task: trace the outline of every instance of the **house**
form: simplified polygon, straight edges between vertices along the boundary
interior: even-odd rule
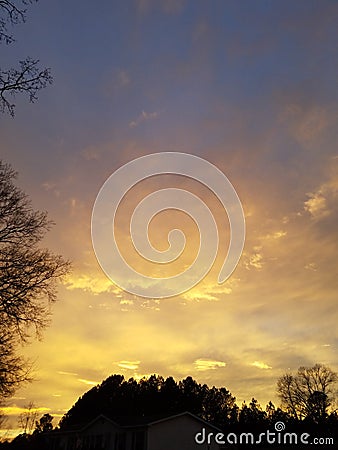
[[[220,430],[191,413],[186,412],[178,414],[159,418],[148,418],[144,417],[134,418],[121,418],[115,421],[103,415],[100,415],[83,427],[71,430],[50,432],[46,437],[49,450],[198,450],[218,450],[222,448],[215,439]],[[208,443],[208,435],[212,436]]]

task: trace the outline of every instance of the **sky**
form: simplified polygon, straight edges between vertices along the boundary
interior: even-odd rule
[[[58,286],[58,302],[52,306],[52,320],[41,341],[33,341],[22,349],[23,354],[34,361],[34,381],[18,390],[4,409],[10,418],[3,432],[17,432],[16,416],[32,401],[41,413],[48,412],[58,420],[84,392],[115,372],[137,379],[154,373],[179,380],[190,375],[199,382],[228,388],[240,404],[254,397],[264,406],[271,399],[277,406],[276,380],[287,371],[322,363],[338,371],[337,284],[338,155],[337,144],[337,35],[338,3],[330,0],[269,1],[131,0],[116,1],[60,0],[56,2],[39,2],[28,7],[26,23],[13,27],[16,43],[1,47],[2,59],[8,68],[27,56],[39,59],[42,66],[50,67],[55,82],[39,93],[39,100],[33,104],[20,95],[16,99],[15,117],[0,116],[1,157],[20,173],[16,184],[30,196],[34,208],[46,211],[55,224],[42,244],[73,262],[72,274]],[[139,269],[151,270],[130,249],[128,225],[133,208],[143,197],[154,190],[175,185],[196,193],[208,204],[220,229],[220,245],[215,264],[203,281],[186,292],[168,299],[143,298],[123,291],[107,278],[96,260],[91,241],[91,216],[95,198],[106,179],[117,169],[136,158],[158,152],[182,152],[198,156],[217,166],[230,180],[242,203],[246,224],[246,241],[239,264],[225,283],[218,285],[217,276],[229,242],[228,218],[212,194],[198,183],[173,176],[157,177],[134,188],[121,206],[119,235],[126,254]],[[198,239],[193,223],[179,212],[162,213],[149,228],[155,246],[165,250],[168,231],[182,224],[188,238],[184,265],[193,260]]]

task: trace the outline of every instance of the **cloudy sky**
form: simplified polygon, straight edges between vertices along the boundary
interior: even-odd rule
[[[22,351],[34,361],[36,381],[18,391],[7,407],[11,426],[16,427],[15,417],[29,401],[59,419],[82,393],[114,372],[133,378],[155,373],[180,379],[191,374],[198,382],[227,387],[240,403],[255,396],[263,406],[271,399],[278,404],[275,391],[276,379],[288,370],[321,362],[338,371],[337,288],[338,151],[337,146],[337,1],[268,1],[130,0],[93,2],[60,0],[56,2],[40,2],[29,7],[26,23],[15,26],[16,43],[0,48],[7,67],[28,56],[39,58],[42,65],[51,68],[55,83],[39,93],[39,101],[32,105],[24,97],[16,97],[16,117],[1,115],[1,157],[19,172],[18,185],[30,195],[35,209],[46,210],[56,224],[43,244],[73,261],[73,272],[59,288],[58,301],[53,307],[52,322],[41,342],[34,342]],[[97,262],[92,248],[90,225],[93,203],[103,183],[116,169],[138,157],[154,152],[185,152],[205,158],[225,173],[241,199],[246,221],[246,241],[241,260],[230,278],[222,285],[217,284],[218,271],[225,256],[229,233],[226,215],[204,187],[188,182],[183,187],[204,198],[218,222],[221,245],[213,268],[202,282],[182,295],[162,300],[145,299],[123,292],[106,277]],[[161,217],[148,229],[161,250],[169,229],[186,226],[188,248],[185,263],[196,251],[196,227],[179,213]],[[128,225],[133,206],[152,190],[182,184],[182,179],[166,176],[131,191],[131,200],[122,205],[120,239],[128,242]]]

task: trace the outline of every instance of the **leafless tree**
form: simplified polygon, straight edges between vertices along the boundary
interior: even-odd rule
[[[31,434],[34,428],[38,415],[37,409],[33,402],[29,402],[28,405],[24,405],[24,411],[19,415],[18,420],[18,424],[24,434],[29,433],[27,434]]]
[[[12,394],[17,386],[30,380],[30,376],[31,364],[21,356],[17,354],[17,340],[13,334],[8,332],[1,327],[0,334],[0,399],[4,399]]]
[[[278,380],[277,387],[277,392],[282,402],[282,406],[294,417],[298,419],[311,418],[317,422],[326,417],[329,408],[335,396],[335,384],[338,379],[337,374],[327,367],[321,364],[317,364],[312,367],[300,367],[295,375],[288,373],[284,375]]]
[[[18,353],[18,346],[28,341],[31,336],[39,337],[43,329],[48,325],[50,316],[50,304],[56,300],[56,285],[58,280],[68,273],[71,264],[59,255],[55,255],[47,249],[39,248],[40,241],[52,225],[45,212],[34,211],[28,198],[23,192],[14,185],[16,174],[10,166],[0,161],[0,396],[4,397],[10,395],[20,383],[29,378],[29,366]]]
[[[12,103],[17,93],[22,93],[27,94],[30,102],[37,100],[37,94],[39,90],[45,87],[52,82],[52,76],[49,68],[39,69],[39,60],[27,57],[19,62],[18,67],[6,69],[0,68],[0,111],[9,113],[13,117],[16,104]],[[9,28],[21,22],[25,22],[26,18],[26,6],[30,3],[38,0],[0,0],[0,42],[11,44],[14,40],[13,36],[10,32]]]

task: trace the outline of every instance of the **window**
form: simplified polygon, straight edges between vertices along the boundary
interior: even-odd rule
[[[132,439],[132,450],[144,450],[145,448],[145,431],[135,431],[137,432],[133,432]]]
[[[116,450],[126,450],[126,433],[124,432],[120,432],[116,434],[115,445]]]

